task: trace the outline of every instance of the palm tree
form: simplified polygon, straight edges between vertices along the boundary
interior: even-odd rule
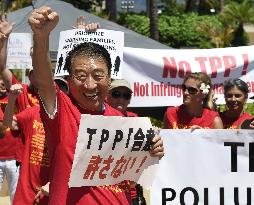
[[[157,15],[157,11],[156,0],[151,0],[147,1],[149,2],[149,10],[150,26],[150,37],[153,39],[157,41],[159,41],[158,23]]]
[[[254,24],[254,13],[253,2],[250,0],[245,0],[241,3],[233,2],[228,3],[230,4],[225,5],[221,13],[222,18],[223,18],[229,22],[235,21],[238,25],[235,31],[235,37],[233,41],[233,45],[238,46],[245,45],[246,43],[243,37],[244,37],[244,24]],[[238,38],[241,37],[240,39]]]
[[[106,11],[109,16],[109,20],[116,22],[117,18],[116,4],[116,0],[106,0]]]
[[[197,30],[210,38],[213,45],[217,48],[221,48],[231,46],[231,42],[233,38],[234,29],[231,25],[227,24],[215,24],[211,22],[201,22],[197,28]]]

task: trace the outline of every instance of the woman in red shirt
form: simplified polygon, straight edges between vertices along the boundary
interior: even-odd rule
[[[248,86],[245,82],[240,79],[234,79],[232,80],[226,81],[224,85],[224,95],[227,109],[223,112],[220,113],[220,116],[223,122],[224,128],[227,129],[235,129],[239,127],[240,125],[244,120],[254,118],[249,114],[244,112],[244,107],[248,98]]]
[[[186,76],[184,80],[182,85],[183,97],[183,104],[179,106],[175,107],[169,107],[166,112],[164,116],[164,128],[169,129],[177,129],[200,128],[211,128],[218,129],[223,128],[222,122],[217,112],[214,111],[215,107],[213,102],[211,88],[212,88],[211,81],[210,77],[204,73],[198,72],[196,73],[192,73]]]

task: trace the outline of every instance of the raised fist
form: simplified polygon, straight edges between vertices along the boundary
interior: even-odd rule
[[[29,23],[35,35],[40,36],[49,36],[50,32],[54,29],[57,24],[59,20],[59,17],[57,13],[53,11],[50,7],[43,6],[38,9],[35,9],[30,16],[28,20]]]

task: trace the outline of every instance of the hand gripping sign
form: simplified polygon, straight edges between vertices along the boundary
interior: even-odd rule
[[[158,163],[158,159],[150,156],[149,152],[152,138],[154,134],[149,118],[137,117],[133,117],[129,118],[125,117],[110,117],[90,115],[82,115],[78,136],[72,169],[69,182],[70,187],[109,185],[119,183],[125,180],[138,181],[144,169],[151,165]]]

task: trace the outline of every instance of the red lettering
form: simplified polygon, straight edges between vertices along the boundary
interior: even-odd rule
[[[149,84],[147,83],[143,85],[141,83],[141,85],[138,83],[134,82],[134,96],[149,96]]]
[[[187,75],[191,73],[191,67],[189,63],[185,61],[180,61],[178,65],[179,65],[179,76],[180,78],[184,78],[185,77],[185,73]],[[186,73],[185,72],[186,70]]]
[[[134,82],[134,96],[139,96],[139,83]]]
[[[169,58],[163,57],[164,66],[163,70],[163,74],[162,76],[163,78],[167,78],[169,77],[169,73],[171,78],[176,78],[177,72],[177,66],[174,58],[172,57],[170,57],[171,62],[167,59]]]
[[[223,56],[223,60],[225,68],[225,70],[224,77],[228,77],[230,74],[230,70],[234,68],[236,68],[236,61],[234,56]]]
[[[220,57],[209,57],[209,62],[211,67],[212,75],[211,73],[211,78],[216,78],[217,76],[217,70],[222,67],[222,62]]]
[[[205,61],[207,61],[207,57],[196,57],[195,60],[199,62],[201,71],[202,73],[206,73],[207,75],[206,64],[205,66]]]
[[[249,65],[248,54],[242,54],[242,56],[244,63],[242,71],[242,75],[245,75],[247,71],[248,65]]]
[[[138,169],[137,168],[136,172],[137,174],[140,170],[140,169],[146,160],[147,158],[147,156],[145,156],[141,162]]]

